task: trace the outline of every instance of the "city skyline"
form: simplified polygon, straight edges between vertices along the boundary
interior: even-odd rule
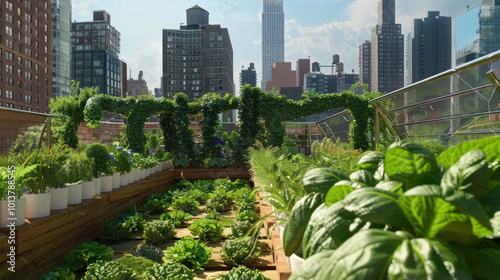
[[[262,75],[261,24],[262,0],[248,1],[239,0],[233,1],[213,1],[203,0],[178,2],[149,0],[148,5],[138,6],[127,0],[120,1],[120,5],[111,0],[84,0],[73,2],[73,21],[81,21],[89,17],[93,10],[105,10],[113,15],[113,25],[122,32],[122,48],[121,57],[127,64],[134,77],[140,69],[144,71],[144,79],[154,88],[160,87],[161,69],[161,55],[162,29],[176,28],[185,21],[185,10],[197,4],[210,11],[210,23],[220,24],[228,29],[233,42],[234,56],[234,69],[238,69],[254,61],[257,72],[259,86]],[[377,22],[377,8],[378,0],[319,0],[313,5],[294,0],[285,1],[285,61],[295,61],[301,58],[310,57],[311,62],[330,63],[332,54],[338,53],[343,59],[346,71],[353,69],[358,73],[358,63],[359,45],[370,38],[371,29]],[[396,21],[402,24],[402,33],[407,34],[411,29],[412,19],[425,17],[428,11],[440,11],[442,15],[452,17],[454,23],[457,16],[466,12],[467,5],[472,6],[479,4],[480,0],[457,0],[435,1],[425,0],[418,3],[407,1],[396,1]],[[238,81],[240,71],[235,71],[233,80]],[[239,92],[239,86],[236,82],[236,92]],[[150,10],[151,4],[158,8]]]

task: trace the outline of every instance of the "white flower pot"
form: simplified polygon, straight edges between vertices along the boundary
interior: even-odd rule
[[[120,186],[126,186],[128,183],[128,176],[127,174],[123,174],[121,175],[120,176]]]
[[[94,182],[92,181],[86,181],[82,182],[82,200],[88,199],[92,199],[94,194]]]
[[[142,169],[140,171],[140,178],[141,180],[145,178],[146,176],[146,170]]]
[[[68,187],[68,204],[77,204],[81,203],[82,199],[82,183],[80,182],[81,183],[69,184]]]
[[[140,170],[139,168],[135,168],[133,169],[134,177],[134,181],[136,182],[140,180]]]
[[[15,222],[15,226],[19,226],[25,223],[26,205],[26,199],[23,195],[21,198],[10,202],[8,201],[0,201],[0,227],[3,228],[9,226],[10,222]],[[10,208],[14,208],[14,215],[12,216],[9,214],[9,202],[11,207]],[[12,218],[16,220],[8,220],[8,218]]]
[[[59,210],[66,209],[68,206],[68,187],[65,187],[61,188],[52,188],[50,189],[51,199],[50,206],[50,210]]]
[[[100,195],[101,193],[101,178],[93,178],[92,180],[94,183],[94,193],[92,194],[96,195]]]
[[[111,192],[113,188],[113,175],[103,175],[100,177],[101,181],[101,193],[104,192]]]
[[[289,265],[292,273],[297,270],[304,261],[304,259],[295,254],[292,254],[289,259]]]
[[[281,242],[283,242],[284,230],[285,229],[284,225],[282,225],[278,224],[278,231]]]
[[[26,200],[26,218],[35,218],[46,217],[50,215],[51,197],[50,192],[46,192],[39,194],[25,194]]]
[[[113,175],[113,187],[111,188],[116,189],[120,187],[120,174],[119,172],[115,172]]]
[[[162,171],[162,166],[159,164],[157,165],[155,170],[157,171],[155,172],[159,172]]]
[[[132,169],[127,175],[128,175],[128,182],[129,184],[134,182],[134,173]]]

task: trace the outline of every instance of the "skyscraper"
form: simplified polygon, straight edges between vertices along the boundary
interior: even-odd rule
[[[414,19],[413,26],[411,53],[412,83],[414,83],[449,69],[452,67],[452,47],[451,42],[452,24],[451,17],[440,16],[440,11],[428,11],[428,17],[421,19]]]
[[[367,84],[368,86],[368,91],[370,91],[371,85],[370,87],[371,81],[371,41],[367,40],[359,46],[359,82],[362,84]]]
[[[254,63],[250,63],[248,69],[242,69],[240,75],[240,85],[243,86],[247,84],[248,84],[253,87],[256,87],[257,79],[256,71],[254,65]]]
[[[262,27],[262,75],[261,88],[266,89],[266,84],[271,78],[271,71],[275,62],[284,62],[284,21],[283,0],[263,0]]]
[[[127,70],[122,68],[122,62],[119,58],[120,50],[120,34],[111,24],[111,16],[105,11],[94,11],[93,16],[93,21],[85,22],[72,22],[71,35],[72,52],[71,71],[72,78],[77,82],[80,82],[80,87],[97,87],[100,93],[116,96],[122,96],[123,84],[123,72]]]
[[[470,61],[495,51],[500,50],[500,0],[482,0],[481,4],[471,8],[467,7],[467,12],[456,19],[456,64],[459,65]]]
[[[44,113],[48,113],[49,100],[52,95],[52,69],[51,34],[52,30],[51,21],[51,0],[33,1],[12,1],[2,1],[0,10],[1,14],[0,19],[1,30],[0,35],[0,106],[10,108]]]
[[[227,28],[223,28],[219,25],[209,25],[209,12],[196,5],[186,10],[187,24],[181,25],[179,29],[163,29],[163,73],[162,80],[163,96],[170,99],[175,93],[183,92],[191,98],[201,97],[204,93],[234,94],[233,65],[233,52],[231,42]]]
[[[71,45],[70,41],[71,31],[71,0],[51,0],[52,4],[52,85],[52,89],[54,97],[67,96],[70,94],[71,82],[70,61],[71,63]]]
[[[401,33],[401,24],[395,24],[395,0],[380,0],[379,5],[379,17],[378,24],[372,29],[371,72],[371,90],[381,92],[391,92],[404,86],[404,37]]]

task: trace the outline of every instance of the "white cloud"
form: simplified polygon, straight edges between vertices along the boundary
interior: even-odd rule
[[[140,70],[142,70],[144,74],[144,80],[148,81],[148,86],[149,90],[154,90],[154,88],[160,88],[161,82],[160,80],[162,75],[162,60],[161,39],[156,38],[148,43],[148,47],[142,50],[134,57],[121,57],[127,65],[127,69],[128,79],[130,75],[135,79],[137,79],[137,76]]]
[[[91,9],[88,9],[90,5],[98,3],[98,0],[78,0],[76,1],[72,1],[72,10],[73,16],[79,17],[82,16],[87,16],[91,14]]]

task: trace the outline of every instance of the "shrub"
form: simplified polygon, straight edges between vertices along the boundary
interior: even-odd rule
[[[157,245],[165,243],[174,237],[176,233],[174,224],[170,221],[156,220],[149,224],[145,227],[143,237],[146,243]]]
[[[187,195],[194,198],[197,202],[201,205],[205,204],[208,200],[209,198],[209,194],[203,192],[203,191],[196,189],[191,189]]]
[[[193,225],[189,226],[189,230],[192,235],[199,236],[199,238],[206,241],[210,241],[214,242],[220,239],[224,230],[224,226],[217,220],[202,218],[203,219],[194,220]]]
[[[83,280],[106,280],[110,279],[117,280],[135,280],[136,276],[134,272],[126,267],[116,262],[107,262],[100,260],[88,266],[87,271],[82,279]]]
[[[43,275],[38,279],[41,280],[74,280],[75,278],[75,274],[67,267],[62,266],[54,268],[54,270],[47,273]]]
[[[109,152],[106,146],[102,144],[98,143],[94,143],[89,145],[86,150],[86,154],[88,158],[93,158],[94,162],[93,174],[96,179],[98,174],[105,174],[109,175],[112,174],[108,161],[109,156]]]
[[[219,276],[219,280],[243,280],[241,279],[250,280],[270,280],[270,279],[264,276],[259,270],[247,268],[246,266],[239,266],[230,270],[227,274]]]
[[[226,240],[223,244],[220,254],[225,263],[231,266],[235,266],[243,264],[249,264],[259,257],[261,251],[260,244],[257,240],[250,237],[240,239]]]
[[[186,222],[192,219],[192,215],[191,215],[180,210],[175,210],[165,213],[163,213],[160,217],[161,220],[169,220],[173,222],[175,226],[176,227],[180,227],[183,222]]]
[[[86,268],[89,265],[99,260],[106,261],[111,261],[113,258],[113,251],[110,247],[102,245],[96,242],[87,242],[77,246],[76,248],[68,252],[65,256],[66,261],[64,265],[73,271],[75,271]]]
[[[122,221],[123,220],[114,220],[110,221],[103,221],[101,239],[115,242],[119,242],[124,240],[128,238],[129,236],[129,230],[126,226]]]
[[[146,269],[144,276],[145,279],[150,280],[190,280],[194,279],[195,275],[194,271],[182,264],[177,262],[169,262],[161,264],[156,264]]]
[[[134,271],[136,275],[142,275],[148,267],[149,267],[155,264],[155,262],[146,258],[133,256],[129,255],[126,255],[117,260],[117,263],[122,265],[127,268]]]
[[[230,210],[233,199],[233,198],[232,194],[223,189],[219,188],[214,191],[211,196],[211,202],[206,206],[210,208],[208,209],[213,209],[219,212],[224,210]],[[222,210],[221,209],[222,206]]]
[[[193,213],[197,213],[199,211],[198,206],[199,208],[199,204],[194,198],[187,196],[184,196],[177,198],[171,205],[173,209],[181,210],[182,211],[193,214]]]
[[[164,251],[163,262],[178,262],[183,264],[190,268],[195,269],[195,270],[200,269],[203,265],[207,264],[214,250],[204,245],[207,244],[201,241],[202,240],[197,240],[190,236],[186,236],[176,242],[174,246],[169,247]]]
[[[132,249],[131,253],[133,256],[146,258],[156,262],[161,262],[161,261],[163,254],[161,249],[153,245],[149,244],[141,244],[136,248]]]
[[[154,199],[148,199],[142,206],[143,210],[148,211],[152,214],[164,213],[165,211],[169,206],[165,201],[156,198]]]
[[[236,221],[232,223],[231,224],[232,235],[237,238],[240,237],[244,236],[252,227],[253,225],[250,221],[246,220],[242,220],[240,221]]]

